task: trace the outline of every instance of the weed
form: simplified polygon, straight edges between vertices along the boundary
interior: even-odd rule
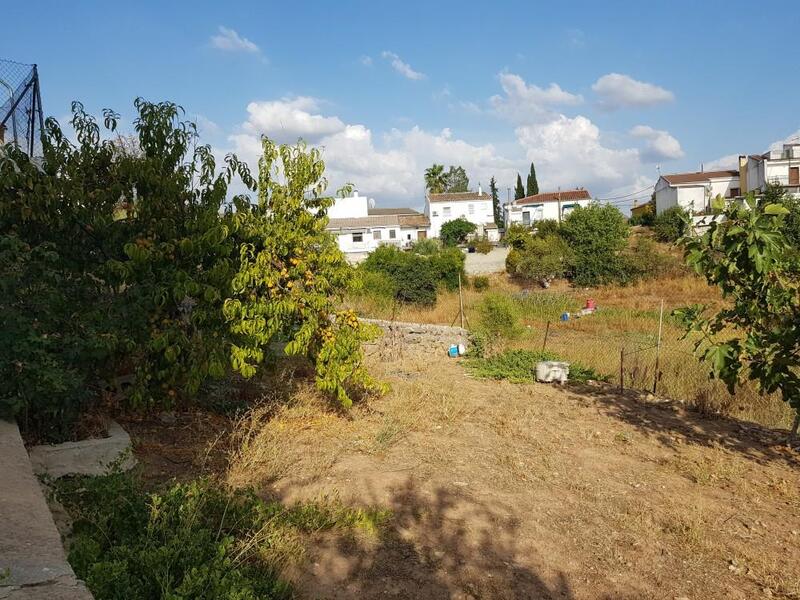
[[[473,375],[484,378],[509,380],[514,383],[527,383],[535,380],[535,368],[537,362],[551,360],[560,360],[559,356],[551,352],[545,351],[515,350],[508,350],[502,353],[486,358],[473,358],[466,362],[467,368]],[[590,380],[605,380],[606,378],[593,370],[578,363],[570,363],[570,381],[583,382]]]

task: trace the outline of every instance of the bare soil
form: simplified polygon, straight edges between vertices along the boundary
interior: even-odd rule
[[[394,516],[378,532],[358,534],[326,531],[308,540],[308,558],[289,573],[303,597],[344,599],[595,598],[800,598],[800,456],[784,445],[785,433],[734,420],[702,416],[679,405],[633,393],[621,395],[611,386],[560,387],[479,380],[468,376],[459,361],[406,351],[401,355],[378,352],[369,357],[373,371],[393,387],[386,396],[357,406],[348,415],[333,409],[307,388],[277,408],[273,402],[237,424],[226,476],[231,485],[250,485],[287,502],[334,494],[349,504],[390,507]],[[155,475],[185,461],[175,472],[208,466],[209,455],[200,444],[227,435],[228,427],[203,415],[180,420],[174,440],[156,433],[164,424],[142,425],[133,432],[139,456]]]

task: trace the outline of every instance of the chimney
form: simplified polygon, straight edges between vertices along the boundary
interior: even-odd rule
[[[359,197],[359,191],[354,189],[352,193],[353,193],[353,197]]]
[[[481,196],[483,195],[481,184],[479,182],[478,189],[478,195]]]

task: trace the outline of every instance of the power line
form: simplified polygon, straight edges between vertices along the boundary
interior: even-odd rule
[[[616,196],[605,198],[596,198],[597,201],[605,201],[621,199],[630,197],[652,189],[654,186],[649,186],[647,187],[628,194]]]

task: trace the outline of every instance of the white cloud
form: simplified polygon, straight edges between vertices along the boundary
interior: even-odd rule
[[[390,63],[393,69],[405,77],[412,80],[420,80],[426,78],[425,74],[415,70],[407,63],[402,60],[397,54],[389,51],[383,51],[381,56],[385,59],[390,60]]]
[[[258,45],[246,38],[239,35],[235,30],[222,26],[218,26],[219,33],[211,37],[211,44],[214,48],[225,51],[236,52],[243,52],[255,54],[260,54],[261,50]]]
[[[536,163],[540,181],[540,188],[544,191],[553,190],[558,186],[565,188],[583,186],[594,192],[624,185],[638,176],[641,165],[638,151],[634,149],[613,149],[602,144],[599,128],[585,116],[568,117],[560,114],[556,119],[544,124],[521,125],[516,130],[518,142],[525,150],[526,158]]]
[[[579,105],[583,100],[582,96],[565,91],[555,83],[551,83],[546,89],[533,84],[528,84],[518,75],[504,72],[499,75],[500,83],[505,95],[496,95],[490,98],[490,103],[497,114],[517,123],[523,123],[532,121],[549,120],[555,116],[552,109],[557,106]]]
[[[662,130],[657,130],[649,126],[641,125],[637,125],[630,130],[630,134],[634,137],[646,140],[647,144],[641,155],[644,160],[648,162],[657,162],[663,160],[672,160],[684,157],[684,153],[678,140],[666,131]]]
[[[363,66],[370,67],[373,65],[373,60],[371,56],[366,55],[362,55],[359,60],[359,61]]]
[[[319,114],[319,101],[315,98],[304,96],[297,97],[286,97],[280,100],[251,102],[247,107],[249,115],[247,122],[243,126],[243,132],[248,133],[267,134],[274,139],[280,142],[294,142],[300,137],[312,143],[318,142],[321,138],[342,131],[346,125],[337,117],[327,117]]]
[[[599,105],[606,110],[614,110],[625,107],[646,107],[673,101],[675,95],[670,91],[651,83],[638,81],[626,75],[615,73],[609,73],[601,77],[592,85],[592,89],[597,95],[599,99]]]
[[[207,135],[212,136],[220,133],[221,129],[218,124],[201,114],[196,114],[194,120],[199,134],[203,136]]]
[[[311,98],[301,97],[267,102],[251,102],[248,106],[248,120],[229,138],[234,152],[254,168],[261,152],[260,135],[266,133],[274,137],[275,131],[283,132],[283,138],[287,139],[286,130],[277,129],[280,120],[276,113],[284,115],[283,123],[291,122],[293,135],[314,128],[316,135],[313,143],[322,148],[331,191],[351,181],[360,192],[374,197],[382,204],[406,205],[420,207],[424,201],[424,170],[433,163],[463,165],[469,176],[473,188],[480,182],[486,190],[490,177],[495,176],[500,181],[512,181],[516,175],[517,163],[501,156],[492,144],[476,145],[455,137],[448,128],[434,133],[415,126],[405,129],[393,129],[377,138],[369,128],[362,124],[345,124],[337,117],[318,114],[319,102]]]

